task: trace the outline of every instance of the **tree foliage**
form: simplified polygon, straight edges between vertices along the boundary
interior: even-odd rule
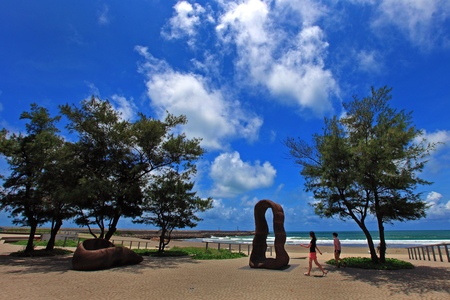
[[[314,193],[314,198],[319,201],[312,205],[319,216],[329,218],[336,216],[344,220],[349,218],[354,220],[366,235],[373,262],[378,260],[372,238],[366,226],[366,218],[372,214],[377,220],[380,239],[380,260],[384,263],[386,246],[384,235],[384,224],[394,221],[404,221],[422,218],[426,215],[426,203],[421,200],[421,194],[415,191],[419,185],[428,185],[432,183],[418,177],[426,162],[425,158],[434,150],[436,144],[428,144],[423,139],[419,142],[422,132],[412,125],[411,113],[399,112],[389,107],[388,103],[391,89],[384,87],[377,90],[373,88],[370,96],[361,100],[354,96],[352,101],[342,104],[348,114],[340,119],[335,116],[331,119],[325,118],[324,134],[315,134],[311,145],[302,140],[289,137],[284,141],[289,150],[289,155],[302,169],[301,173],[305,178],[305,189]]]
[[[170,238],[172,231],[176,228],[181,229],[187,227],[194,228],[197,224],[196,222],[203,220],[195,215],[195,213],[204,211],[208,209],[212,208],[212,198],[202,199],[195,194],[192,190],[194,186],[194,182],[189,182],[190,178],[190,172],[179,173],[171,169],[165,169],[162,173],[153,177],[150,184],[146,188],[144,192],[145,198],[142,208],[145,214],[140,218],[134,221],[136,223],[142,223],[154,225],[161,228],[159,247],[159,252],[164,251],[164,247],[170,242]]]
[[[177,170],[196,170],[193,162],[201,158],[204,152],[200,145],[200,139],[187,139],[183,133],[177,135],[173,132],[176,127],[187,122],[185,116],[175,117],[169,113],[164,121],[148,118],[140,113],[140,119],[133,123],[127,120],[122,120],[119,114],[109,102],[92,97],[89,101],[83,101],[80,108],[67,105],[61,107],[61,111],[70,121],[67,128],[73,132],[77,132],[80,140],[74,145],[76,154],[79,158],[80,164],[78,168],[82,171],[79,188],[82,192],[77,204],[79,216],[76,220],[77,224],[89,226],[96,223],[101,231],[100,237],[108,239],[114,234],[118,222],[121,216],[135,218],[141,215],[141,206],[144,196],[142,192],[143,187],[147,185],[150,174],[164,168],[171,168]]]
[[[38,225],[44,223],[48,220],[48,216],[45,205],[45,199],[50,198],[53,190],[44,188],[44,183],[47,177],[49,167],[52,163],[55,154],[62,145],[63,142],[57,134],[59,131],[54,124],[59,121],[60,117],[51,118],[47,110],[32,103],[31,108],[31,112],[23,112],[19,119],[28,119],[29,121],[26,126],[27,135],[23,135],[9,134],[4,128],[0,134],[0,152],[6,159],[11,171],[10,175],[2,178],[4,180],[1,198],[1,208],[10,212],[13,219],[13,224],[19,224],[31,227],[28,243],[25,251],[29,252],[33,250],[33,241],[35,232]]]

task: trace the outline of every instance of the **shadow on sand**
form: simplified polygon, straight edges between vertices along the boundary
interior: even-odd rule
[[[200,263],[187,256],[181,257],[150,257],[144,256],[144,260],[140,264],[134,265],[129,265],[114,267],[109,269],[94,271],[74,271],[72,265],[72,254],[67,255],[48,257],[15,257],[7,255],[0,255],[0,274],[22,274],[39,273],[43,274],[50,273],[81,272],[101,272],[108,271],[134,273],[140,274],[146,269],[161,269],[176,268],[181,264],[187,264],[185,263],[195,264]]]
[[[407,296],[415,294],[424,295],[431,292],[448,293],[450,296],[450,284],[449,280],[450,276],[450,271],[448,267],[438,267],[418,266],[414,269],[409,269],[390,271],[371,270],[351,268],[342,268],[338,271],[344,276],[345,280],[350,282],[355,281],[360,281],[374,286],[387,288],[394,294],[403,294]]]

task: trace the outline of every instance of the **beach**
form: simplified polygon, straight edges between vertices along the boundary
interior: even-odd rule
[[[319,247],[323,254],[318,256],[318,260],[329,274],[325,277],[321,277],[321,272],[314,264],[310,276],[304,276],[308,266],[308,249],[298,246],[287,245],[286,249],[290,257],[289,268],[281,270],[251,269],[248,265],[248,257],[236,259],[199,261],[186,257],[166,257],[162,258],[144,257],[144,261],[137,265],[124,266],[100,271],[82,272],[73,270],[71,264],[71,255],[49,258],[17,258],[8,256],[9,253],[20,250],[23,246],[0,244],[0,269],[1,295],[6,299],[239,299],[421,299],[450,299],[450,263],[442,262],[409,260],[406,248],[389,248],[387,258],[396,258],[413,263],[417,268],[409,270],[385,271],[344,268],[337,269],[324,263],[333,257],[333,248],[328,246]],[[359,256],[369,256],[365,247],[343,247],[342,257]],[[190,246],[205,247],[204,243],[195,242],[173,241],[168,246]],[[157,241],[146,241],[149,248],[157,247]],[[125,246],[134,238],[123,238]],[[220,246],[228,250],[228,244]],[[217,247],[216,243],[208,247]]]

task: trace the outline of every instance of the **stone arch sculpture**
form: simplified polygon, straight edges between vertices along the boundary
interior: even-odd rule
[[[265,199],[260,201],[254,206],[255,228],[255,235],[253,241],[253,248],[250,257],[249,265],[253,268],[280,269],[288,265],[289,261],[289,257],[284,247],[286,240],[286,233],[284,227],[284,211],[280,205],[270,200]],[[265,214],[268,208],[271,208],[273,213],[273,228],[275,236],[275,248],[276,258],[266,258],[267,242],[267,237],[269,233],[269,229],[266,221]]]
[[[124,247],[117,247],[109,241],[104,239],[97,238],[83,241],[77,248],[73,256],[72,261],[73,268],[76,270],[89,271],[109,268],[115,266],[133,264],[137,264],[143,261],[143,257],[129,249]]]

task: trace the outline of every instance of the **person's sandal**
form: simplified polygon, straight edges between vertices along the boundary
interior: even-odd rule
[[[310,274],[306,273],[303,274],[306,276],[310,276]]]
[[[325,277],[327,274],[325,271],[322,276],[323,277]]]

